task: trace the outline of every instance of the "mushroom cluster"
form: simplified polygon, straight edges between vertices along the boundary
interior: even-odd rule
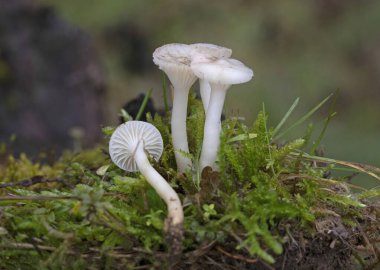
[[[171,126],[172,138],[178,172],[182,173],[192,168],[192,164],[190,159],[185,153],[189,153],[186,129],[187,104],[189,91],[194,82],[199,78],[201,97],[206,116],[204,131],[204,136],[200,160],[200,172],[207,166],[217,169],[215,164],[220,141],[219,139],[221,130],[221,115],[227,90],[231,85],[247,82],[253,77],[253,71],[247,67],[241,62],[235,59],[230,59],[233,50],[212,44],[202,43],[190,44],[192,45],[174,43],[161,46],[154,51],[153,56],[153,61],[159,68],[165,72],[173,86],[173,102]]]
[[[239,61],[230,58],[232,50],[212,44],[199,43],[191,45],[179,44],[170,44],[157,48],[153,54],[153,62],[166,73],[173,87],[173,104],[171,122],[171,132],[178,172],[183,173],[192,168],[192,162],[185,153],[189,153],[187,138],[186,126],[188,95],[192,85],[199,79],[201,97],[206,116],[205,120],[203,144],[200,159],[200,165],[198,169],[202,171],[205,167],[209,166],[216,170],[216,159],[220,141],[221,123],[221,115],[227,90],[232,85],[247,82],[252,78],[254,72]],[[182,205],[179,196],[170,185],[153,167],[149,161],[149,156],[158,161],[163,151],[163,141],[160,133],[153,125],[140,121],[128,121],[117,128],[111,137],[109,144],[109,150],[112,161],[123,170],[131,172],[140,171],[148,183],[152,186],[167,205],[168,215],[166,228],[169,236],[171,252],[176,255],[181,252],[183,233],[183,223],[184,217]]]

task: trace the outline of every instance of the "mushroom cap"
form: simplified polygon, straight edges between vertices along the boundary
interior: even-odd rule
[[[215,60],[221,58],[228,58],[232,55],[232,50],[228,48],[212,44],[206,43],[194,43],[196,44],[191,44],[190,46],[192,50],[192,56],[193,60],[199,58],[203,57],[207,59]]]
[[[153,54],[153,62],[162,70],[166,73],[174,87],[175,88],[190,88],[192,84],[196,81],[196,77],[193,73],[190,67],[191,59],[191,48],[188,44],[170,43],[162,46],[156,49]]]
[[[201,79],[208,81],[211,83],[227,85],[244,83],[252,79],[253,75],[253,71],[247,67],[241,62],[235,59],[218,59],[211,62],[195,62],[190,65],[195,75]]]
[[[189,45],[185,44],[175,43],[170,43],[172,44],[167,44],[157,48],[156,49],[153,53],[153,62],[158,66],[161,68],[162,65],[173,64],[177,65],[181,65],[189,67],[191,61],[190,56],[191,52],[191,48]]]
[[[144,143],[144,150],[157,161],[158,161],[162,154],[163,150],[163,141],[160,133],[156,127],[149,123],[141,121],[128,121],[117,128],[112,135],[109,144],[109,151],[112,161],[120,168],[129,172],[139,171],[138,167],[134,159],[134,154],[138,143]]]

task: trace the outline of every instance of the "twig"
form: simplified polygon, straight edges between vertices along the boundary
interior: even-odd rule
[[[59,178],[53,179],[49,179],[42,176],[34,176],[34,177],[26,179],[21,180],[16,182],[2,183],[0,183],[0,188],[5,188],[19,186],[27,187],[38,184],[47,183],[61,183],[67,186],[69,186],[68,185],[64,179]]]
[[[205,245],[204,245],[197,249],[189,252],[184,255],[188,258],[191,263],[195,263],[198,258],[203,256],[215,245],[216,241],[217,240],[215,240],[211,242]]]
[[[209,256],[206,256],[206,257],[209,261],[210,262],[214,265],[218,267],[223,270],[224,270],[228,269],[226,268],[221,264],[217,262]]]
[[[0,196],[0,201],[13,201],[24,200],[28,201],[35,200],[40,200],[44,201],[49,200],[80,200],[80,198],[76,196],[42,196],[44,195],[38,196],[18,196],[10,195],[8,196]]]
[[[238,235],[231,231],[231,232],[228,233],[240,244],[244,241],[238,236]],[[248,252],[249,252],[246,246],[244,244],[243,248]]]
[[[121,199],[124,200],[125,200],[129,199],[128,195],[124,193],[120,192],[106,192],[105,191],[104,196],[108,196]]]
[[[0,249],[17,249],[34,250],[38,249],[39,250],[53,252],[57,250],[57,248],[56,247],[41,245],[35,245],[27,243],[6,243],[8,244],[4,244],[0,245]],[[129,258],[133,256],[133,254],[126,253],[124,254],[119,252],[111,251],[104,254],[108,256],[116,259],[121,258]],[[98,249],[92,248],[88,249],[93,252],[101,254],[100,253],[102,252]],[[73,251],[72,251],[67,251],[66,254],[70,254],[72,255],[77,253]],[[83,254],[80,256],[84,257],[88,257],[90,255],[88,254]]]
[[[226,251],[219,246],[216,246],[216,249],[223,254],[231,258],[238,260],[244,261],[248,263],[252,263],[252,264],[257,262],[259,260],[255,259],[250,259],[238,254],[232,254]]]
[[[55,251],[56,249],[55,247],[40,245],[34,245],[26,243],[9,243],[1,245],[0,244],[0,248],[3,249],[37,249],[45,251]]]
[[[107,256],[118,259],[126,258],[130,258],[135,256],[132,254],[126,254],[118,253],[110,252],[105,254],[107,255]]]

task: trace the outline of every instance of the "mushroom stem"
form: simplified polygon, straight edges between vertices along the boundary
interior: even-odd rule
[[[168,211],[168,215],[169,223],[175,225],[182,224],[184,217],[181,202],[177,194],[164,178],[152,167],[148,159],[144,150],[144,142],[140,140],[137,144],[135,149],[134,158],[137,165],[141,173],[149,183],[156,191],[159,195],[165,202],[167,205]]]
[[[216,170],[215,163],[220,142],[221,120],[221,116],[222,112],[227,89],[229,88],[229,85],[218,84],[214,83],[210,83],[211,89],[210,101],[209,102],[206,114],[206,117],[204,129],[204,137],[202,146],[202,150],[200,160],[200,165],[201,171],[207,166],[209,166]]]
[[[175,155],[177,167],[178,172],[183,173],[188,169],[190,169],[192,165],[191,159],[187,157],[181,152],[189,153],[186,124],[187,112],[187,108],[189,89],[175,89],[173,96],[173,104],[171,122],[171,130],[173,146],[175,151]]]
[[[207,112],[207,110],[210,98],[211,88],[209,82],[203,79],[199,79],[200,89],[200,93],[204,109],[205,112]]]

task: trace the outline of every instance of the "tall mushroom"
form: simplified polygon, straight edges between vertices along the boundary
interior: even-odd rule
[[[186,129],[187,106],[190,87],[193,85],[197,78],[193,73],[190,67],[191,58],[190,60],[191,47],[189,45],[173,43],[175,44],[167,44],[156,49],[153,54],[153,60],[156,65],[165,72],[174,88],[173,99],[173,103],[171,123],[172,138],[178,172],[182,173],[191,168],[191,160],[185,155],[180,152],[189,153]]]
[[[207,62],[214,61],[221,58],[229,58],[232,53],[231,49],[216,45],[212,44],[204,43],[196,43],[190,45],[192,49],[192,53],[191,58],[193,63]],[[199,80],[200,88],[200,93],[203,105],[205,112],[207,111],[208,104],[209,104],[211,89],[210,85],[208,81],[200,78]]]
[[[212,62],[195,62],[190,65],[195,75],[201,79],[209,82],[211,87],[211,92],[210,99],[207,110],[204,131],[204,136],[200,161],[200,167],[202,171],[207,165],[215,169],[215,162],[220,141],[220,135],[221,127],[220,123],[222,111],[227,90],[233,84],[239,84],[249,81],[253,76],[253,71],[237,60],[233,59],[219,59]]]
[[[172,241],[171,250],[177,253],[181,250],[181,245],[183,230],[183,221],[184,217],[181,202],[177,194],[164,178],[152,167],[148,159],[147,154],[152,156],[155,160],[159,160],[162,154],[163,148],[163,142],[160,132],[152,125],[148,123],[140,121],[130,121],[121,125],[116,129],[111,137],[109,144],[109,151],[112,161],[120,168],[129,172],[133,172],[140,171],[143,176],[165,202],[168,210],[167,228]]]

